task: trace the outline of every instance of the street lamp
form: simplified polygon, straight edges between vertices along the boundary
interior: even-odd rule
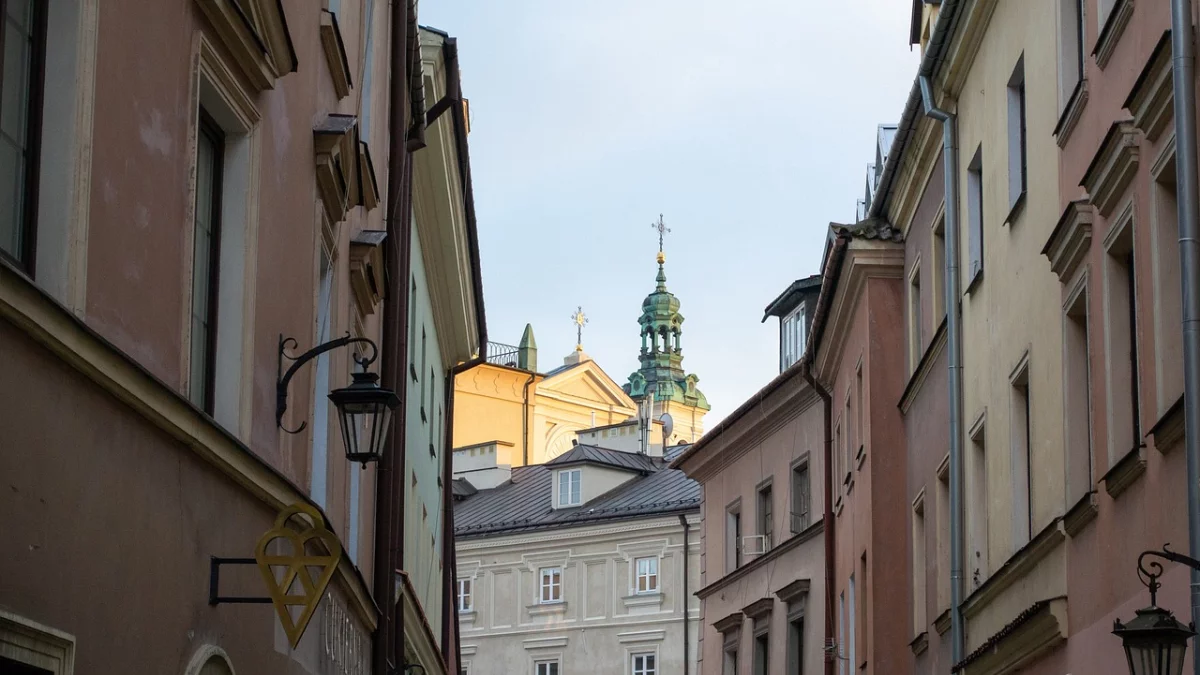
[[[280,335],[278,360],[280,376],[277,382],[277,425],[287,433],[298,433],[307,427],[304,421],[295,430],[283,427],[282,419],[287,407],[288,384],[299,368],[307,362],[325,352],[353,343],[363,343],[370,347],[370,355],[364,358],[356,354],[352,357],[363,371],[352,374],[352,382],[349,386],[332,391],[328,396],[337,409],[347,460],[362,463],[364,470],[367,463],[379,460],[394,410],[399,404],[399,398],[392,390],[380,387],[377,374],[367,372],[368,367],[376,360],[378,353],[376,345],[367,338],[345,336],[319,345],[297,357],[286,354],[289,344],[293,347],[298,343],[292,338],[284,338]],[[285,373],[282,366],[285,358],[293,362]]]
[[[1175,619],[1171,612],[1157,606],[1156,594],[1161,585],[1157,580],[1163,573],[1163,566],[1157,561],[1144,562],[1148,556],[1185,564],[1200,570],[1200,562],[1169,550],[1165,544],[1162,551],[1145,551],[1138,558],[1138,576],[1149,590],[1151,598],[1150,606],[1136,611],[1136,617],[1127,624],[1115,619],[1113,633],[1121,638],[1131,675],[1181,675],[1188,639],[1195,635],[1194,626],[1186,626]]]

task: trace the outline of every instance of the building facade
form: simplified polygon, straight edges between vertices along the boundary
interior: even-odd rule
[[[699,673],[716,675],[820,672],[826,626],[824,512],[824,405],[805,379],[804,363],[797,363],[789,367],[671,463],[698,481],[703,491],[699,597],[702,602],[700,616]],[[795,284],[768,308],[776,307],[783,322],[798,307],[815,304],[819,285]],[[780,343],[781,359],[786,359],[793,337],[784,337]],[[810,322],[802,311],[802,333]]]
[[[574,673],[637,675],[695,672],[699,601],[694,596],[700,577],[699,485],[665,464],[680,448],[645,455],[636,448],[621,450],[581,444],[546,464],[492,469],[508,475],[495,486],[479,489],[470,483],[478,472],[456,474],[457,601],[462,643],[462,669],[470,675],[567,675]]]
[[[0,505],[13,550],[0,563],[0,669],[21,672],[228,672],[389,673],[396,663],[421,663],[430,674],[455,671],[454,631],[446,629],[454,550],[435,524],[406,548],[397,536],[423,532],[416,505],[447,503],[437,484],[450,481],[448,453],[406,466],[430,493],[393,485],[415,504],[403,512],[382,506],[383,471],[350,463],[330,390],[347,386],[360,358],[401,398],[383,462],[419,440],[445,437],[444,425],[410,436],[415,388],[380,366],[409,323],[408,293],[387,285],[405,251],[443,276],[431,281],[433,325],[441,340],[436,380],[480,350],[481,299],[461,105],[452,105],[426,129],[426,98],[450,91],[457,76],[435,53],[423,64],[414,3],[173,0],[146,6],[135,2],[57,1],[7,3],[0,145],[5,171],[0,178],[0,400],[0,470],[8,485]],[[225,566],[214,582],[212,557],[247,558],[289,505],[317,515],[300,519],[319,534],[331,581],[321,596],[308,595],[313,619],[295,646],[271,606],[210,602],[210,595],[266,598],[267,584],[250,566]],[[413,207],[411,177],[459,176],[455,190]],[[370,339],[321,353],[298,368],[284,388],[277,386],[284,371],[311,347],[342,336]],[[453,238],[463,244],[461,260],[431,254],[425,236]],[[437,299],[465,284],[461,307]],[[396,215],[415,212],[423,222],[410,231]],[[151,40],[129,40],[130,17],[137,17],[136,32]],[[457,150],[437,156],[429,145]]]

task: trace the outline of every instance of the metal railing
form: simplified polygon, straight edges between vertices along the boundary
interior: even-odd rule
[[[515,368],[518,367],[519,357],[519,348],[511,345],[495,342],[488,342],[487,347],[487,362],[493,364],[506,366]]]

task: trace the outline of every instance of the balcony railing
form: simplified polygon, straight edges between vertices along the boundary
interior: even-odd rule
[[[496,342],[488,342],[487,347],[487,362],[494,364],[516,368],[519,361],[519,348],[515,346]]]

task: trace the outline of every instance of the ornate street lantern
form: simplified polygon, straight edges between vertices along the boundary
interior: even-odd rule
[[[1192,627],[1180,623],[1171,612],[1157,606],[1156,594],[1161,585],[1158,581],[1164,571],[1162,565],[1155,561],[1144,563],[1146,557],[1158,557],[1200,569],[1200,562],[1169,550],[1168,545],[1164,545],[1163,551],[1145,551],[1138,557],[1138,575],[1150,591],[1151,601],[1148,607],[1136,611],[1136,617],[1126,624],[1118,620],[1114,621],[1114,634],[1121,638],[1131,675],[1181,675],[1188,640],[1196,634]]]

